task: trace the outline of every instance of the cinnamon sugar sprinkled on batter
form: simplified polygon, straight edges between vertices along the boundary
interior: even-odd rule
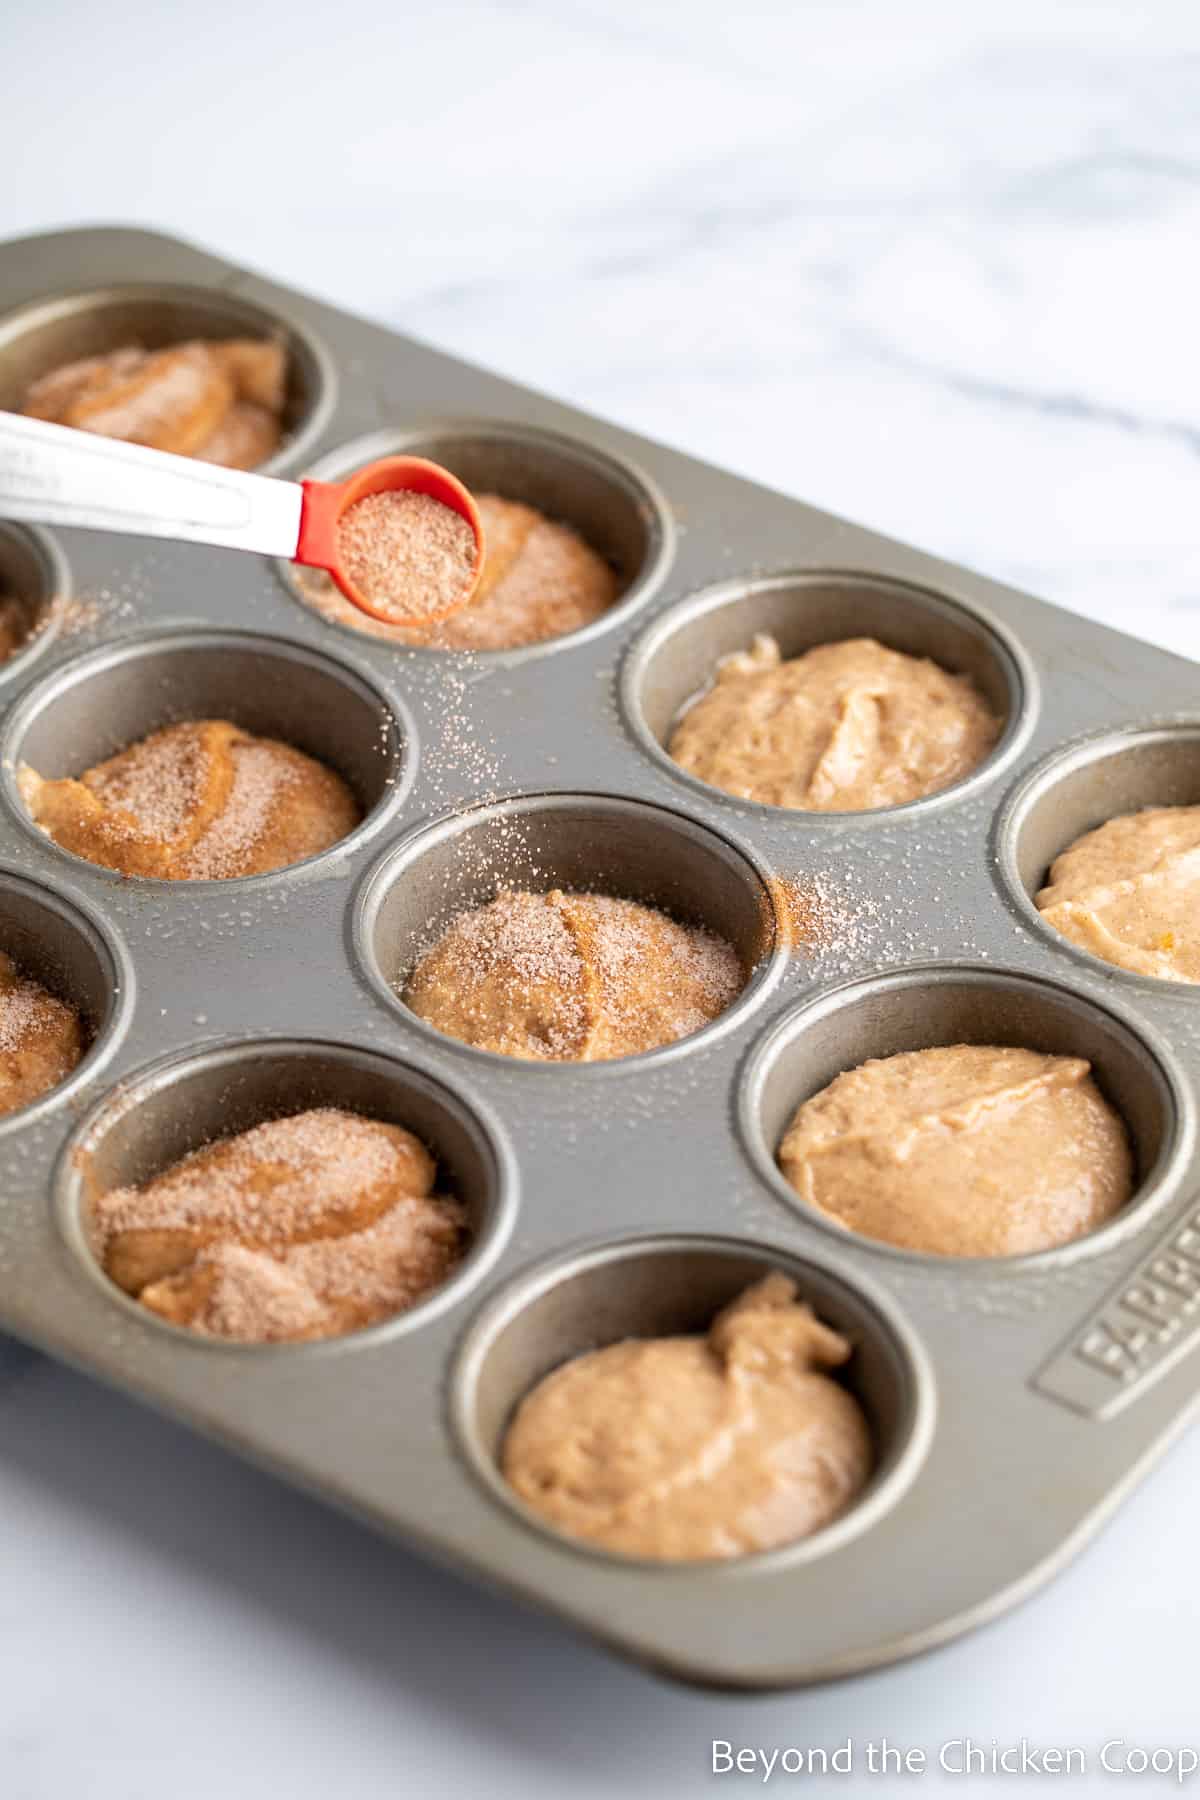
[[[196,843],[187,859],[191,879],[226,879],[238,873],[247,854],[260,839],[283,789],[295,785],[299,777],[293,764],[282,761],[270,743],[249,742],[235,746],[232,790],[222,811]]]
[[[195,1152],[143,1187],[115,1189],[92,1203],[95,1245],[111,1277],[159,1315],[211,1335],[254,1341],[327,1336],[358,1328],[407,1308],[450,1273],[466,1249],[466,1215],[461,1205],[433,1194],[434,1160],[412,1133],[330,1107],[264,1123]]]
[[[225,720],[198,720],[165,727],[74,778],[46,779],[22,764],[17,783],[33,818],[57,843],[92,862],[124,873],[171,880],[228,879],[285,867],[325,850],[345,836],[360,820],[360,808],[346,783],[327,767],[281,741],[255,738]]]
[[[21,972],[9,956],[0,952],[0,1116],[27,1105],[60,1082],[78,1065],[86,1047],[86,1034],[78,1012]]]
[[[344,573],[374,605],[400,619],[435,619],[453,608],[470,583],[477,556],[476,538],[469,523],[452,508],[428,495],[404,490],[370,494],[350,507],[337,525],[337,549]]]
[[[281,440],[287,388],[287,350],[279,339],[190,340],[153,350],[130,344],[55,367],[33,382],[24,396],[23,410],[27,415],[118,439],[237,468],[252,468],[276,452]]]
[[[744,985],[745,973],[733,946],[702,928],[680,925],[659,910],[602,894],[503,890],[490,905],[462,914],[415,967],[403,994],[412,1009],[449,1035],[493,1052],[538,1060],[594,1061],[635,1054],[675,1041],[703,1027],[727,1007]]]
[[[106,804],[128,812],[140,833],[163,840],[175,839],[185,827],[200,797],[208,755],[203,739],[184,732],[158,732],[128,747],[119,764],[108,767],[102,781],[94,785]]]
[[[12,987],[0,997],[0,1054],[15,1051],[27,1037],[36,1019],[45,1016],[50,998],[44,990],[30,980],[18,978]]]
[[[109,404],[99,403],[90,410],[82,427],[97,434],[120,439],[154,442],[180,413],[198,407],[211,380],[210,355],[206,344],[181,345],[171,357],[159,356],[155,382],[132,393],[118,388]],[[125,352],[125,366],[119,367],[120,353],[113,358],[114,375],[131,375],[142,361],[138,351]]]

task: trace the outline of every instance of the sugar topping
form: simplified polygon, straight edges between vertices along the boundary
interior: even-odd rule
[[[86,1034],[79,1012],[20,971],[10,956],[0,952],[0,1116],[17,1110],[62,1081],[79,1062],[86,1047]]]
[[[46,1020],[50,996],[35,983],[27,979],[16,978],[11,987],[0,993],[0,1054],[7,1054],[17,1051],[29,1038],[37,1022]]]
[[[139,381],[134,374],[127,385],[114,386],[111,398],[96,399],[78,421],[78,427],[108,437],[154,444],[187,413],[207,402],[215,374],[210,356],[203,345],[184,345],[170,353],[160,353],[148,361],[146,368],[147,379]]]
[[[79,779],[45,779],[23,765],[17,774],[21,794],[37,824],[58,843],[95,863],[130,874],[170,880],[229,879],[287,866],[330,847],[354,828],[362,815],[351,789],[333,771],[289,745],[272,739],[255,738],[226,720],[196,720],[165,727],[86,771]]]
[[[334,1335],[405,1309],[449,1275],[467,1247],[466,1214],[460,1204],[432,1193],[436,1165],[418,1139],[404,1129],[334,1108],[318,1108],[261,1124],[188,1155],[145,1186],[114,1189],[92,1202],[96,1245],[110,1275],[154,1312],[204,1333],[253,1341]]]
[[[331,1108],[320,1108],[263,1123],[184,1158],[145,1187],[115,1188],[96,1202],[96,1217],[103,1230],[222,1228],[258,1245],[278,1248],[331,1227],[339,1214],[350,1214],[360,1196],[391,1181],[419,1187],[418,1160],[405,1143],[398,1144],[372,1120]]]
[[[274,453],[281,440],[287,381],[287,350],[282,340],[192,340],[151,350],[129,344],[52,369],[29,385],[22,404],[26,414],[106,436],[237,468],[252,468]]]
[[[414,969],[403,994],[412,1009],[449,1034],[492,1051],[535,1059],[592,1061],[633,1054],[677,1040],[702,1027],[730,1005],[746,978],[738,954],[728,942],[703,928],[679,924],[657,909],[603,894],[555,891],[541,894],[503,889],[489,905],[461,914]]]
[[[299,781],[297,770],[270,742],[248,741],[233,745],[233,779],[230,793],[219,815],[195,843],[188,857],[188,874],[191,879],[226,879],[239,874],[251,849],[259,842],[269,824],[283,790]]]
[[[108,806],[125,811],[141,834],[169,844],[185,830],[204,788],[210,756],[209,746],[202,733],[185,729],[165,729],[135,743],[84,780]]]

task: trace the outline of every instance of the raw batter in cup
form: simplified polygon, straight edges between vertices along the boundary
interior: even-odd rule
[[[678,765],[712,786],[750,801],[801,810],[852,811],[902,805],[961,781],[986,757],[999,736],[1001,721],[970,677],[952,674],[931,661],[894,651],[867,637],[824,644],[785,662],[773,637],[759,635],[750,651],[727,657],[718,666],[712,686],[684,711],[669,738],[668,753]]]
[[[116,1188],[93,1199],[90,1222],[94,1249],[109,1277],[151,1313],[205,1335],[250,1342],[293,1341],[342,1335],[404,1311],[446,1280],[467,1249],[466,1215],[460,1204],[435,1193],[435,1161],[415,1135],[395,1125],[332,1108],[319,1108],[261,1124],[189,1155],[141,1187]]]
[[[779,1163],[786,1180],[806,1202],[861,1235],[927,1254],[972,1257],[1024,1254],[1063,1245],[1094,1230],[1126,1206],[1133,1191],[1133,1160],[1126,1126],[1095,1085],[1087,1060],[1017,1048],[957,1044],[873,1059],[839,1076],[796,1110],[779,1147]]]
[[[600,894],[553,891],[543,894],[505,890],[487,906],[462,914],[416,965],[402,993],[407,1005],[443,1033],[479,1048],[519,1058],[576,1062],[605,1060],[651,1050],[699,1030],[726,1009],[745,983],[745,973],[734,947],[708,930],[679,924],[657,909]]]
[[[362,812],[344,780],[322,764],[285,743],[253,736],[225,720],[202,720],[166,727],[89,769],[80,778],[45,779],[27,766],[18,772],[18,786],[33,819],[58,845],[96,864],[127,874],[170,880],[227,879],[283,868],[331,847],[358,825]]]
[[[550,639],[580,629],[605,613],[619,597],[620,585],[614,569],[569,526],[555,522],[529,506],[488,493],[475,496],[485,535],[485,557],[478,593],[469,606],[429,627],[395,626],[374,619],[351,604],[327,575],[309,569],[298,572],[297,581],[308,602],[328,619],[394,642],[450,650],[489,650],[515,648]]]
[[[502,1447],[502,1471],[518,1496],[556,1529],[619,1554],[670,1561],[715,1560],[762,1551],[808,1536],[844,1513],[868,1480],[874,1458],[868,1424],[855,1398],[828,1374],[848,1361],[852,1346],[796,1298],[795,1283],[777,1272],[752,1285],[718,1314],[706,1335],[626,1341],[577,1357],[544,1378],[520,1404]]]
[[[1116,967],[1160,979],[1197,983],[1200,973],[1200,806],[1157,807],[1117,817],[1076,839],[1052,864],[1046,885],[1035,898],[1045,920],[1070,941]]]
[[[272,340],[231,339],[189,341],[151,351],[132,344],[59,366],[32,383],[21,407],[26,415],[169,452],[250,471],[273,455],[282,441],[288,355],[282,343]]]
[[[0,1117],[25,1107],[62,1082],[78,1065],[87,1047],[87,1034],[78,1012],[21,971],[9,956],[0,952]]]

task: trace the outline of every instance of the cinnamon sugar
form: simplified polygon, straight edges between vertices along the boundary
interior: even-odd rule
[[[794,951],[823,952],[835,949],[848,934],[851,924],[851,916],[843,896],[837,893],[820,874],[784,878],[772,884],[777,916],[782,935]]]
[[[86,1047],[87,1036],[79,1012],[20,971],[10,956],[0,952],[0,1116],[27,1105],[60,1082],[78,1065]]]
[[[207,1330],[241,1340],[326,1335],[329,1315],[346,1320],[347,1325],[401,1313],[444,1280],[462,1255],[462,1211],[449,1202],[412,1198],[397,1203],[375,1224],[343,1236],[317,1239],[282,1250],[273,1257],[229,1243],[201,1253],[196,1266],[214,1273],[203,1317]]]
[[[542,903],[541,898],[507,890],[501,892],[490,906],[462,915],[456,923],[462,964],[482,974],[503,962],[525,983],[546,982],[570,988],[582,972],[583,962],[577,945],[557,907]]]
[[[220,814],[196,842],[188,857],[188,872],[191,879],[226,879],[238,875],[255,845],[261,840],[284,789],[297,783],[299,777],[293,764],[282,759],[270,743],[250,741],[235,746],[233,780],[230,794]]]
[[[428,495],[404,489],[368,495],[347,509],[337,527],[337,550],[343,572],[373,605],[401,620],[433,620],[452,610],[470,584],[479,552],[472,526],[453,509]]]
[[[241,469],[253,468],[275,453],[281,443],[287,396],[287,350],[282,340],[191,340],[151,350],[128,344],[57,367],[32,382],[24,397],[22,410],[28,415],[114,438]]]
[[[447,1034],[497,1053],[540,1060],[598,1061],[641,1052],[681,1039],[711,1021],[734,1000],[746,977],[733,946],[704,928],[680,925],[658,909],[602,894],[503,890],[488,906],[461,914],[413,970],[403,994],[407,1005]]]
[[[168,880],[229,879],[289,866],[332,846],[354,828],[362,814],[354,796],[340,775],[277,739],[258,739],[225,720],[198,720],[165,727],[86,771],[80,778],[46,779],[22,764],[17,784],[35,822],[61,846],[99,865],[128,874]]]
[[[79,426],[98,435],[154,445],[181,415],[202,406],[212,380],[211,358],[205,345],[182,345],[168,357],[161,352],[153,361],[153,379],[136,386],[133,377],[140,372],[135,352],[131,365],[118,372],[128,380],[128,386],[114,387],[113,398],[94,402]]]
[[[186,827],[205,785],[208,748],[202,736],[184,731],[163,730],[131,745],[92,779],[83,779],[107,804],[128,814],[140,835],[168,842],[178,837]]]
[[[110,1275],[154,1312],[205,1333],[251,1341],[329,1336],[405,1310],[450,1273],[466,1249],[466,1215],[460,1204],[433,1194],[434,1162],[412,1133],[335,1108],[319,1108],[262,1124],[191,1154],[146,1185],[113,1190],[94,1200],[92,1221],[96,1247]]]
[[[141,1229],[219,1229],[235,1233],[240,1240],[278,1249],[328,1226],[339,1208],[348,1212],[356,1192],[370,1190],[410,1169],[412,1158],[401,1159],[389,1138],[365,1118],[331,1109],[316,1109],[264,1123],[220,1142],[218,1157],[210,1145],[175,1164],[148,1186],[112,1190],[97,1203],[97,1217],[107,1233]]]
[[[540,990],[549,990],[552,999],[536,1035],[548,1059],[568,1059],[578,1054],[587,1019],[582,991],[585,968],[579,948],[559,910],[529,895],[504,890],[490,906],[462,915],[451,929],[454,939],[450,954],[450,978],[461,980],[460,999],[468,1006],[471,989],[485,989],[498,970],[510,971],[513,985],[529,999]],[[481,1008],[480,1027],[487,1030],[486,1008]]]
[[[44,989],[28,979],[15,978],[12,986],[0,995],[0,1055],[15,1052],[27,1041],[37,1021],[46,1018],[51,999]]]

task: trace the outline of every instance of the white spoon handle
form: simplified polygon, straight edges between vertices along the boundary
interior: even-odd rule
[[[230,469],[10,413],[0,412],[0,518],[183,540],[291,558],[297,549],[303,500],[300,484]]]

